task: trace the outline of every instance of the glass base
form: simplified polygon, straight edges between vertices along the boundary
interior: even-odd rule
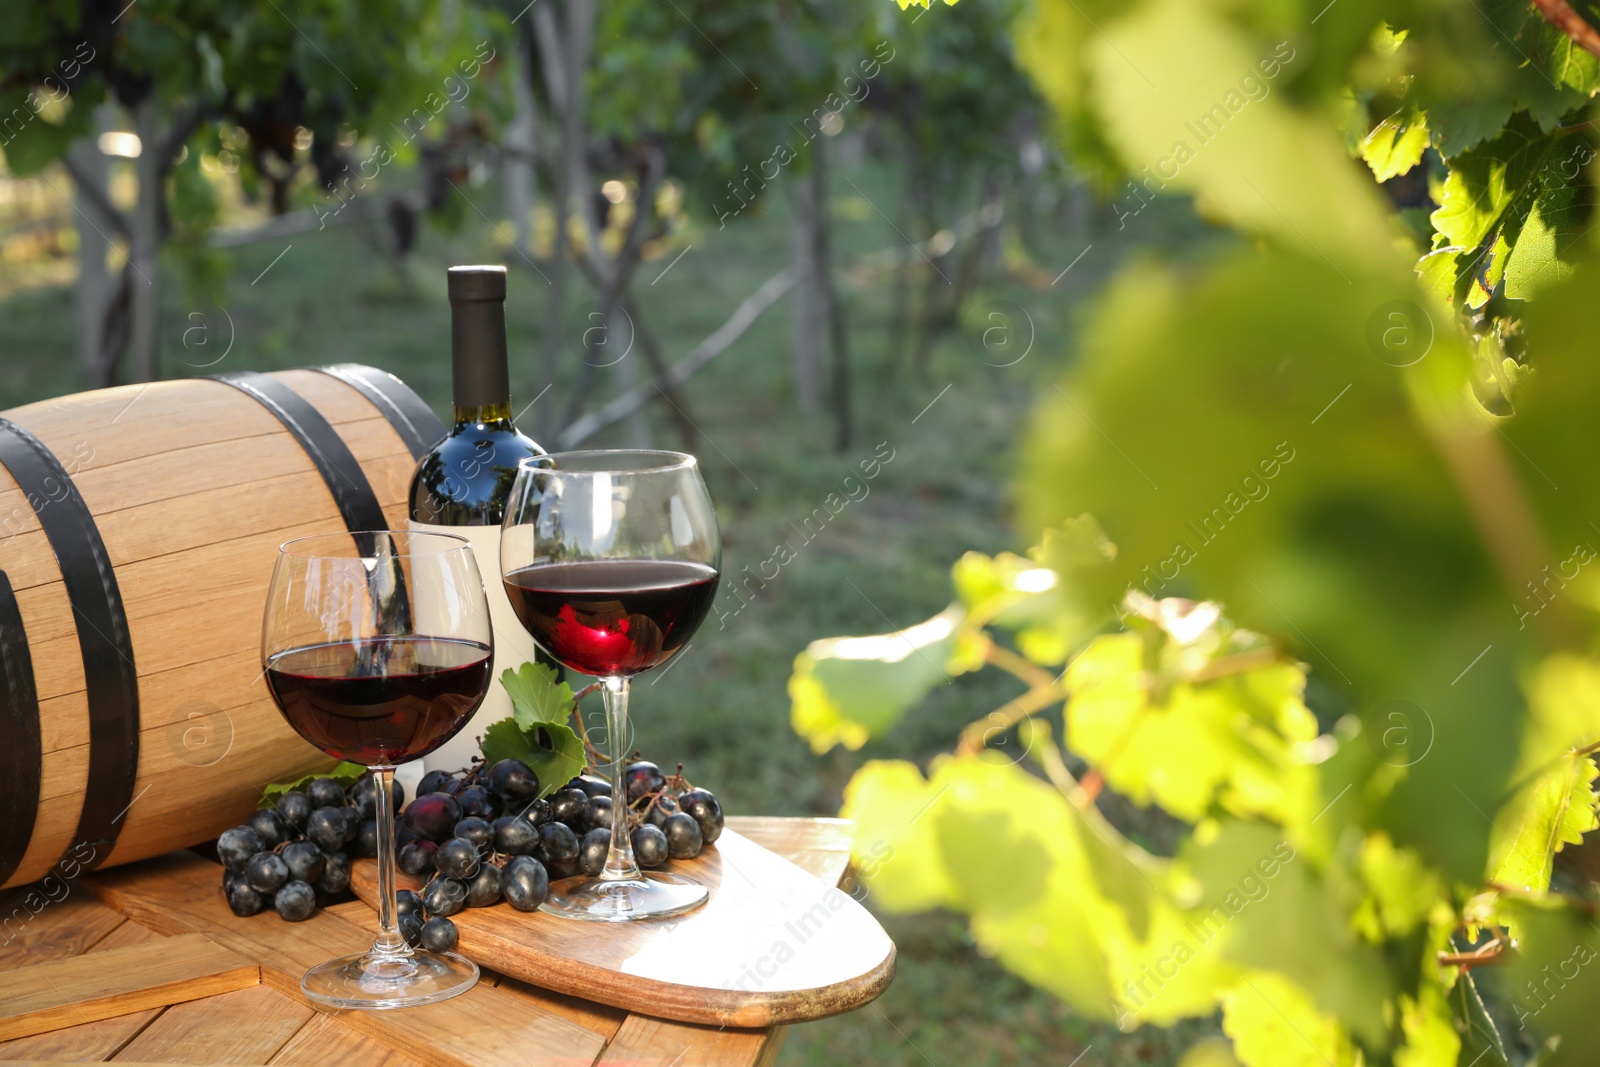
[[[688,878],[676,875],[649,873],[636,880],[607,881],[590,879],[560,887],[554,885],[540,910],[560,917],[584,921],[607,922],[623,922],[682,914],[703,905],[709,896],[706,887]]]
[[[309,999],[328,1006],[347,1009],[388,1009],[418,1006],[438,1002],[464,993],[478,983],[479,969],[475,963],[455,953],[438,953],[417,949],[410,956],[378,957],[369,952],[330,960],[307,971],[301,982],[301,989]]]

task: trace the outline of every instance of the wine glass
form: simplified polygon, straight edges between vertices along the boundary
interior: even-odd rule
[[[368,952],[330,960],[307,971],[300,986],[308,998],[333,1007],[381,1009],[428,1004],[463,993],[478,980],[478,966],[460,955],[411,948],[397,929],[393,776],[395,765],[419,758],[452,738],[481,704],[491,682],[492,636],[483,583],[467,540],[447,535],[392,530],[308,536],[282,544],[269,588],[263,626],[262,658],[269,690],[285,719],[302,737],[328,755],[371,767],[376,807],[379,878],[379,933]]]
[[[605,868],[597,878],[554,886],[542,910],[573,919],[615,922],[682,913],[705,903],[708,890],[690,878],[666,873],[642,873],[634,858],[627,825],[628,803],[624,779],[630,678],[668,661],[685,647],[711,608],[720,576],[720,536],[713,508],[694,456],[668,451],[618,450],[556,453],[521,461],[503,521],[500,564],[509,601],[534,640],[569,669],[599,677],[607,712],[613,795],[611,841]]]

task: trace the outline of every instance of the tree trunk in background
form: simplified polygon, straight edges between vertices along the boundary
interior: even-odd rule
[[[810,173],[797,174],[791,184],[792,203],[791,226],[791,263],[795,284],[790,300],[793,374],[796,402],[800,410],[809,413],[820,412],[823,353],[827,327],[825,298],[821,290],[818,260],[819,189],[815,167]]]
[[[112,246],[109,234],[117,230],[117,220],[106,216],[101,204],[109,202],[110,162],[91,137],[75,143],[69,150],[70,167],[77,188],[75,221],[78,238],[79,273],[75,291],[75,311],[78,361],[87,384],[92,388],[104,388],[112,383],[116,354],[108,343],[112,305],[118,288],[107,262]],[[102,115],[101,128],[107,126]]]
[[[127,377],[130,382],[152,381],[158,374],[159,276],[159,255],[161,246],[165,167],[160,146],[166,142],[156,99],[150,95],[133,110],[135,130],[143,147],[136,162],[137,198],[129,224],[129,268],[133,273],[129,281],[129,335]]]
[[[503,176],[504,208],[514,225],[514,245],[521,254],[531,260],[533,256],[532,227],[536,201],[535,180],[535,158],[537,146],[537,105],[531,82],[533,74],[532,44],[528,29],[517,34],[512,82],[515,107],[514,116],[503,135],[507,154],[502,168]]]
[[[814,206],[816,221],[816,270],[831,342],[830,383],[836,426],[835,440],[837,449],[841,451],[849,447],[853,436],[851,366],[847,331],[842,305],[833,279],[831,251],[831,220],[829,208],[826,140],[819,140],[814,146],[813,164]]]
[[[534,38],[544,75],[547,94],[559,130],[562,157],[554,168],[555,192],[551,205],[554,227],[551,255],[549,261],[549,294],[544,335],[543,363],[550,383],[556,382],[567,347],[565,297],[568,272],[568,254],[567,227],[571,194],[571,167],[567,165],[566,76],[561,35],[552,4],[536,4],[531,12]],[[561,398],[552,396],[550,410],[560,410],[555,406]]]
[[[891,300],[891,314],[885,346],[884,369],[889,375],[898,375],[907,333],[910,327],[911,288],[914,270],[913,261],[916,257],[908,251],[894,269],[894,285]],[[913,225],[913,206],[920,193],[919,172],[915,155],[909,152],[904,165],[906,184],[900,203],[898,228],[902,234],[911,232]]]

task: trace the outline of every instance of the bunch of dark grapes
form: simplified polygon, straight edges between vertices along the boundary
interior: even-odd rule
[[[430,771],[419,784],[418,795],[405,810],[398,834],[400,870],[412,876],[430,876],[418,897],[412,930],[426,913],[429,924],[466,908],[492,905],[503,899],[517,910],[534,911],[545,901],[552,881],[577,876],[597,877],[604,867],[611,834],[613,799],[610,782],[585,773],[541,800],[537,774],[517,759],[505,759],[487,767],[481,764],[465,772]],[[724,819],[719,803],[708,790],[692,788],[679,771],[668,778],[652,763],[638,761],[627,768],[629,824],[636,858],[641,867],[659,867],[671,859],[693,858],[721,834]],[[432,949],[422,925],[421,944]]]
[[[318,907],[349,893],[351,859],[377,855],[377,829],[374,785],[369,773],[347,790],[332,778],[316,778],[302,789],[288,790],[269,807],[254,812],[243,825],[226,831],[217,840],[217,854],[224,867],[223,889],[232,912],[242,917],[254,915],[271,906],[286,921],[301,921],[310,917]],[[394,805],[398,812],[403,803],[403,787],[395,783]]]

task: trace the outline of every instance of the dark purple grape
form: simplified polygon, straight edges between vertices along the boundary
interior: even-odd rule
[[[283,859],[275,853],[263,852],[251,858],[245,869],[245,874],[250,886],[257,891],[266,894],[276,893],[289,879],[289,868]]]
[[[589,801],[588,795],[579,789],[562,789],[549,798],[554,819],[567,825],[575,830],[583,829],[584,813]]]
[[[602,796],[609,797],[613,795],[612,784],[607,780],[595,775],[584,774],[570,781],[567,787],[581,789],[591,797]]]
[[[485,786],[474,785],[462,790],[457,798],[463,816],[475,816],[488,820],[495,818],[500,814],[500,800]]]
[[[329,896],[336,896],[347,891],[350,886],[350,861],[344,852],[333,852],[327,856],[324,870],[315,885],[318,890]]]
[[[345,791],[334,778],[322,777],[313,780],[306,788],[305,792],[313,808],[330,807],[343,807],[345,803]]]
[[[685,791],[678,799],[679,804],[683,811],[694,817],[700,828],[704,842],[708,844],[716,842],[724,827],[724,816],[719,801],[710,791],[700,788]]]
[[[438,845],[431,841],[418,839],[400,849],[396,861],[398,869],[407,875],[418,876],[430,873],[434,870],[434,858]]]
[[[435,769],[427,772],[420,781],[417,787],[417,795],[421,796],[436,792],[449,792],[455,781],[454,775],[450,772]]]
[[[662,794],[656,800],[645,817],[645,821],[649,824],[661,828],[669,817],[680,812],[679,804],[676,798],[669,794]]]
[[[422,928],[425,924],[423,916],[419,912],[401,916],[397,921],[397,928],[408,945],[414,948],[419,946]]]
[[[447,877],[463,880],[469,880],[477,874],[480,864],[480,857],[477,847],[472,841],[465,838],[452,838],[439,846],[434,855],[434,865],[439,872]]]
[[[273,903],[280,916],[286,921],[297,922],[310,918],[315,911],[316,901],[312,887],[303,881],[295,880],[286,883],[274,894]]]
[[[666,836],[659,828],[646,824],[634,830],[631,835],[631,841],[636,861],[640,867],[649,868],[659,867],[666,862],[669,856],[669,848]]]
[[[304,827],[307,840],[318,848],[329,852],[341,849],[346,839],[346,825],[343,813],[346,809],[340,808],[326,807],[315,810],[309,817]]]
[[[401,917],[422,912],[422,906],[421,899],[415,891],[403,889],[396,892],[396,914]]]
[[[427,913],[431,916],[439,915],[446,916],[451,915],[461,910],[465,904],[467,893],[466,885],[459,880],[439,875],[427,883],[421,894],[423,905]]]
[[[481,852],[492,851],[494,832],[489,822],[476,816],[468,816],[459,821],[454,828],[454,837],[468,839]]]
[[[340,812],[344,821],[344,843],[348,844],[357,840],[361,836],[365,821],[355,809],[347,807],[340,807],[333,809]]]
[[[395,829],[395,844],[397,849],[420,838],[417,834],[404,824],[403,820],[397,822]],[[376,847],[376,833],[375,826],[376,822],[375,818],[367,821],[374,825],[374,847]]]
[[[665,777],[657,765],[648,761],[641,761],[628,765],[625,772],[625,784],[630,804],[649,794],[657,792],[665,786]]]
[[[585,809],[584,823],[586,829],[604,829],[609,833],[613,812],[613,804],[611,796],[596,796],[590,799]]]
[[[480,867],[476,875],[467,883],[467,907],[484,907],[496,903],[501,896],[502,869],[491,863],[484,862]]]
[[[225,896],[230,909],[236,916],[247,917],[260,913],[267,906],[270,895],[261,893],[249,885],[248,881],[236,872],[229,872],[233,881],[224,881]]]
[[[376,819],[367,819],[362,821],[359,833],[350,843],[349,853],[356,858],[369,858],[377,856],[378,836]]]
[[[295,832],[275,810],[263,809],[253,813],[246,819],[245,826],[258,834],[263,841],[265,849],[272,849],[289,839]]]
[[[610,830],[597,828],[589,831],[582,839],[580,853],[578,859],[580,873],[590,877],[598,876],[604,868],[610,845]]]
[[[549,879],[547,869],[537,860],[529,856],[517,856],[509,860],[502,871],[501,884],[502,895],[513,908],[526,912],[534,911],[544,902],[548,894]]]
[[[541,826],[554,820],[551,805],[549,799],[539,799],[523,806],[516,814],[535,826]]]
[[[306,794],[298,790],[290,790],[278,799],[273,806],[277,813],[294,829],[303,831],[313,811],[314,807]]]
[[[252,857],[258,853],[265,851],[270,847],[260,833],[250,826],[243,826],[225,831],[218,839],[217,844],[218,858],[229,872],[242,872]]]
[[[692,816],[682,812],[669,815],[660,828],[666,837],[670,859],[688,859],[696,857],[701,853],[704,842],[698,823]]]
[[[540,841],[539,856],[550,867],[575,859],[579,850],[579,839],[572,829],[563,823],[553,822],[539,827]]]
[[[420,837],[436,842],[443,842],[452,836],[455,825],[464,816],[461,807],[454,798],[441,792],[418,797],[405,809],[404,824]]]
[[[360,778],[350,790],[349,797],[352,806],[356,808],[364,818],[372,818],[376,816],[375,799],[375,786],[371,771]],[[394,811],[399,814],[404,805],[405,791],[401,782],[395,781],[392,784],[392,800]]]
[[[577,876],[581,873],[578,858],[576,857],[547,866],[550,879],[554,881]]]
[[[532,855],[538,847],[540,840],[538,828],[526,820],[515,816],[502,816],[494,821],[494,850],[510,856]]]
[[[299,841],[285,846],[280,854],[287,866],[291,879],[313,884],[322,876],[326,864],[323,852],[314,843],[307,841]]]
[[[497,762],[488,770],[487,781],[489,789],[504,800],[508,807],[516,807],[538,798],[540,783],[535,772],[519,760],[508,758]]]
[[[421,930],[419,941],[420,947],[433,952],[448,952],[454,949],[458,941],[458,932],[454,923],[449,919],[442,916],[436,916],[427,920]]]

